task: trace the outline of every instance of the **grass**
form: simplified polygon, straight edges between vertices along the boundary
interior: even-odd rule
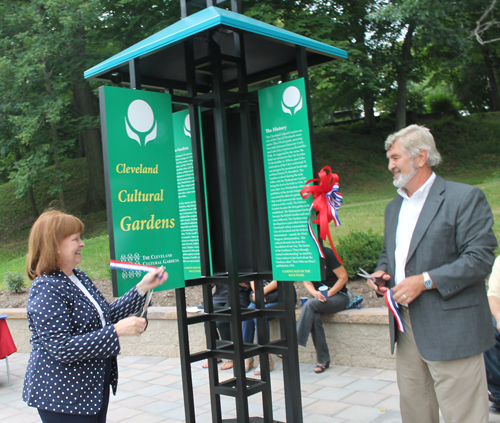
[[[0,264],[7,260],[13,259],[26,252],[28,235],[34,220],[27,197],[16,198],[16,187],[14,183],[10,182],[0,186]],[[64,187],[64,193],[67,212],[71,213],[81,218],[87,228],[86,233],[87,237],[99,236],[107,233],[106,212],[104,211],[83,215],[79,212],[85,200],[87,176],[86,158],[68,160],[62,164],[62,170],[70,175]],[[34,195],[39,213],[51,205],[57,206],[57,198],[48,194],[50,182],[46,181],[35,186]],[[54,167],[49,167],[45,171],[50,174]]]
[[[383,233],[383,219],[385,206],[397,195],[392,183],[392,176],[388,171],[383,142],[393,128],[392,120],[387,120],[378,125],[375,131],[367,132],[361,122],[347,126],[319,128],[316,132],[316,153],[318,168],[328,165],[340,176],[340,190],[345,198],[339,213],[342,225],[336,228],[331,227],[334,243],[338,240],[338,236],[346,235],[354,229],[366,231],[371,228],[376,233]],[[500,113],[490,113],[456,120],[446,117],[440,120],[428,122],[424,120],[417,123],[426,125],[432,130],[444,159],[444,164],[437,169],[437,173],[448,179],[478,186],[485,192],[494,214],[495,221],[494,232],[500,240],[500,144],[498,137],[500,130]],[[77,215],[85,224],[82,270],[94,279],[110,277],[106,211],[83,215],[79,213],[85,197],[87,179],[86,158],[69,160],[63,163],[63,170],[69,174],[64,191],[68,212]],[[7,270],[24,272],[28,233],[33,221],[29,204],[26,198],[16,199],[14,183],[0,184],[0,290],[6,289],[2,276]],[[56,199],[49,196],[47,183],[35,186],[35,198],[40,212]]]
[[[83,239],[86,245],[82,252],[82,262],[79,268],[89,275],[90,279],[98,279],[107,277],[111,277],[111,270],[109,266],[110,255],[109,254],[109,239],[108,235],[103,235],[88,239]]]

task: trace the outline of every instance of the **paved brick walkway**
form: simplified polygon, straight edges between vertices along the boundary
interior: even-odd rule
[[[372,422],[396,423],[401,422],[399,411],[399,397],[395,371],[366,368],[356,368],[340,366],[333,366],[322,374],[314,374],[312,364],[301,364],[300,369],[304,423],[349,423]],[[160,357],[136,357],[119,357],[119,368],[120,378],[117,395],[111,398],[108,415],[108,423],[176,423],[185,421],[179,359]],[[28,423],[40,421],[36,410],[25,405],[21,398],[22,386],[28,355],[16,353],[9,357],[12,385],[8,386],[4,360],[0,360],[0,420],[11,423]],[[210,404],[208,382],[208,371],[202,368],[200,363],[194,363],[193,368],[193,381],[197,418],[197,423],[211,423]],[[283,377],[281,363],[277,362],[272,377],[274,419],[282,422],[286,421],[283,391]],[[233,398],[222,397],[223,419],[235,418],[235,403]],[[257,394],[249,399],[250,416],[262,416],[261,395]],[[220,377],[232,377],[232,370],[223,371],[219,370]],[[490,422],[500,422],[500,416],[490,414]]]

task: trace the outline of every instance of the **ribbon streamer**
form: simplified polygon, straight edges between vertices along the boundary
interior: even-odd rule
[[[137,271],[150,272],[154,271],[158,269],[158,267],[146,265],[143,265],[138,263],[122,262],[123,261],[110,260],[110,268],[117,270],[128,270]],[[159,274],[158,277],[161,278],[163,274]]]
[[[384,297],[387,305],[389,309],[395,318],[398,326],[398,329],[402,332],[406,332],[403,320],[402,319],[399,311],[400,305],[394,300],[392,292],[392,288],[384,293]]]
[[[343,200],[343,196],[339,191],[339,178],[337,174],[332,173],[330,166],[325,166],[318,174],[319,178],[312,179],[306,182],[305,186],[300,192],[303,199],[307,199],[311,194],[314,199],[310,208],[310,215],[308,221],[308,232],[313,239],[318,249],[320,256],[324,258],[324,254],[322,250],[321,245],[314,232],[312,224],[319,224],[320,228],[320,238],[324,240],[328,237],[331,246],[340,263],[342,263],[336,252],[331,236],[329,224],[333,220],[336,227],[341,224],[338,215],[338,210]],[[307,185],[315,182],[320,182],[316,185]]]

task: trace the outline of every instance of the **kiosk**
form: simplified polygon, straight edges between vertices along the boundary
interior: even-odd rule
[[[283,358],[283,372],[287,422],[302,423],[302,412],[293,282],[280,281],[278,285],[279,305],[264,308],[263,280],[273,279],[272,231],[269,224],[269,199],[266,195],[265,166],[259,114],[259,94],[252,86],[278,77],[285,84],[295,72],[303,79],[305,95],[299,106],[307,111],[307,136],[311,139],[310,156],[314,159],[313,131],[308,74],[308,67],[347,58],[345,51],[241,15],[239,1],[206,0],[198,1],[181,0],[182,19],[174,24],[86,71],[84,77],[128,86],[132,89],[169,93],[173,104],[187,105],[192,146],[199,247],[200,277],[186,278],[185,287],[202,285],[204,298],[204,313],[187,316],[185,288],[176,289],[178,325],[186,421],[196,422],[191,371],[191,363],[208,359],[212,422],[230,421],[222,419],[221,395],[235,397],[238,422],[274,421],[268,354],[280,354]],[[239,283],[256,281],[256,310],[241,309],[239,299]],[[207,349],[199,352],[190,352],[189,325],[205,324]],[[216,284],[228,284],[229,308],[215,309],[212,303],[212,287]],[[258,338],[256,344],[244,344],[242,338],[242,321],[256,318]],[[259,355],[261,366],[261,379],[245,376],[244,359]],[[234,376],[223,382],[219,380],[217,358],[234,360]],[[262,395],[263,417],[249,417],[248,397],[258,393]],[[267,342],[266,317],[279,318],[281,338]],[[216,340],[216,321],[230,322],[232,342]],[[230,3],[232,11],[214,7],[221,3]],[[192,7],[201,8],[197,13],[191,14]],[[109,187],[108,183],[108,215],[110,211]],[[314,176],[311,171],[302,183]],[[103,145],[106,151],[106,135],[104,131]]]

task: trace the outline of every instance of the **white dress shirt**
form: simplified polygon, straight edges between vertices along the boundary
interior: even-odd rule
[[[403,199],[398,219],[398,224],[396,234],[395,263],[395,284],[402,282],[406,277],[405,270],[410,244],[418,219],[431,188],[436,178],[436,174],[433,172],[426,182],[409,198],[404,188],[399,188],[397,192]]]

